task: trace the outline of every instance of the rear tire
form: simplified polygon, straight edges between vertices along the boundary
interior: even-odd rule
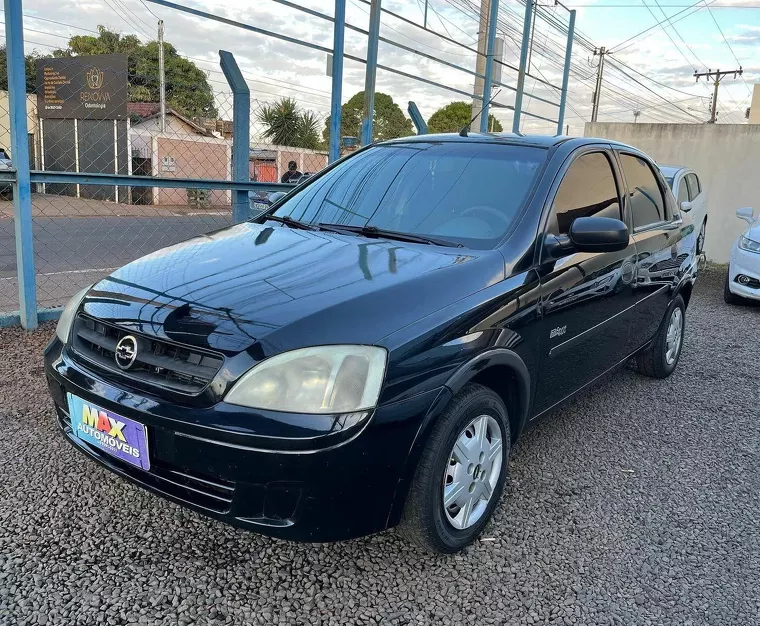
[[[682,296],[678,295],[671,304],[649,348],[636,355],[637,370],[642,374],[650,377],[662,379],[667,378],[675,369],[679,361],[683,343],[683,337],[685,326],[685,306]]]
[[[730,266],[728,272],[727,270],[724,285],[724,299],[727,304],[734,305],[740,305],[744,303],[744,298],[735,294],[730,291]]]
[[[507,409],[499,396],[490,389],[480,384],[469,383],[454,397],[436,423],[423,451],[408,495],[398,532],[409,541],[428,551],[436,553],[454,553],[472,543],[484,529],[500,499],[507,476],[511,440]],[[444,498],[450,503],[444,507]]]

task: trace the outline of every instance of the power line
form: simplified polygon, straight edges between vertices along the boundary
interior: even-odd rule
[[[672,19],[686,12],[702,3],[703,0],[696,0],[698,1],[684,9],[657,23],[630,37],[612,48],[613,51],[618,52],[622,51],[626,47],[630,47],[625,45],[656,28],[666,21],[674,23],[692,15],[718,0],[712,0],[703,6],[701,6],[687,15],[680,17],[677,21]]]
[[[724,41],[728,47],[737,63],[741,66],[742,64],[734,52],[734,51],[724,34],[721,28],[711,10],[709,6],[707,6],[708,11],[712,19],[719,31]],[[741,78],[744,84],[751,96],[752,92],[742,74]]]
[[[140,2],[144,7],[154,18],[159,19],[160,19],[149,7],[144,1],[145,0],[139,0]]]

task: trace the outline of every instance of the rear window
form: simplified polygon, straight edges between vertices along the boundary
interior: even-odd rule
[[[280,206],[274,214],[310,223],[326,223],[364,226],[443,238],[474,248],[487,249],[497,245],[514,223],[547,153],[543,148],[480,143],[454,142],[427,143],[416,142],[375,146],[348,159],[328,172],[304,185],[303,189]]]

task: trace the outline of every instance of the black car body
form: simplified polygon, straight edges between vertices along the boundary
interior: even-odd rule
[[[367,147],[314,176],[275,205],[274,214],[308,222],[329,221],[304,215],[332,171],[342,172],[325,194],[363,175],[363,189],[383,176],[378,164],[427,158],[412,177],[425,190],[395,205],[413,208],[437,193],[452,215],[436,235],[450,245],[435,245],[368,230],[361,233],[340,230],[341,218],[318,230],[264,218],[196,238],[135,261],[97,283],[73,308],[65,342],[56,337],[46,350],[46,373],[62,431],[78,449],[118,474],[164,496],[229,523],[281,538],[316,541],[341,540],[384,530],[399,523],[422,456],[439,418],[462,390],[473,383],[491,389],[505,405],[511,442],[543,414],[635,355],[651,352],[668,314],[679,301],[685,309],[696,274],[694,228],[679,210],[656,166],[638,150],[604,140],[476,134],[420,136]],[[230,390],[255,364],[296,349],[335,345],[382,346],[387,352],[387,367],[375,409],[351,413],[311,414],[240,407],[225,401]],[[149,471],[124,463],[72,433],[67,393],[145,425],[150,459]],[[480,216],[466,223],[455,213],[477,187],[447,173],[448,158],[478,159],[484,153],[488,159],[469,178],[493,181],[492,167],[500,171],[493,192],[511,207],[502,233],[491,207],[476,206],[461,213]],[[575,219],[590,216],[619,217],[632,233],[611,251],[577,251],[569,232]],[[131,370],[114,365],[115,345],[127,335],[135,338],[139,359]],[[403,181],[385,181],[376,211],[393,205]],[[346,193],[354,208],[371,203],[352,187]],[[468,229],[492,235],[477,239]],[[294,215],[298,202],[308,208]]]

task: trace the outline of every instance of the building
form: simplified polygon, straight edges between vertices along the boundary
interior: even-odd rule
[[[755,84],[753,90],[753,94],[751,104],[749,111],[748,120],[749,124],[760,124],[760,84]]]
[[[168,178],[191,178],[231,180],[231,140],[218,137],[211,131],[169,107],[166,111],[166,127],[161,131],[160,106],[156,103],[128,103],[127,107],[131,126],[129,133],[131,160],[131,174]],[[192,189],[178,188],[148,188],[144,191],[133,188],[132,203],[176,206],[181,205],[218,206],[231,204],[231,195],[229,190],[215,190],[207,193]]]
[[[29,138],[29,145],[30,161],[32,169],[36,169],[38,161],[38,152],[37,145],[39,133],[39,127],[37,113],[37,96],[33,94],[26,94],[27,119]],[[10,125],[8,92],[0,89],[0,147],[10,153]],[[13,158],[12,152],[10,157]]]

